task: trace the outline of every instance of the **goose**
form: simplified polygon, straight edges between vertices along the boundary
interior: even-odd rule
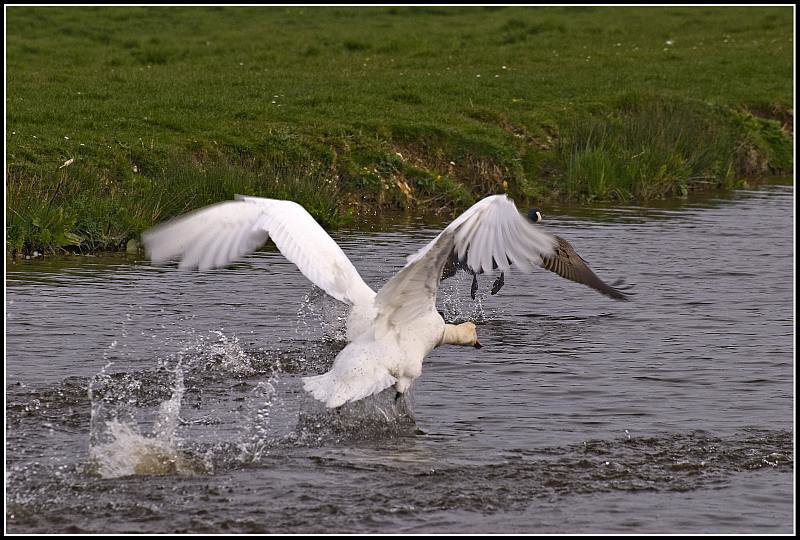
[[[436,308],[436,295],[446,262],[454,256],[461,266],[476,274],[498,269],[504,273],[512,267],[528,272],[537,265],[570,280],[586,285],[615,300],[628,300],[629,293],[605,283],[593,272],[567,241],[542,229],[520,213],[511,199],[503,194],[485,197],[466,210],[424,247],[407,258],[405,265],[376,292],[366,284],[344,252],[301,205],[291,201],[237,195],[234,200],[214,204],[158,225],[142,234],[142,242],[149,257],[155,265],[179,258],[179,268],[204,270],[222,267],[254,251],[271,238],[279,250],[305,277],[332,297],[350,306],[346,329],[348,344],[336,355],[332,368],[324,374],[302,378],[304,389],[329,409],[360,400],[393,386],[398,400],[421,374],[424,358],[436,347],[446,345],[481,347],[474,321],[448,325]]]

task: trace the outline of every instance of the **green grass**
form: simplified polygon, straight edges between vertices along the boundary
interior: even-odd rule
[[[337,227],[353,216],[386,208],[457,211],[486,194],[508,191],[518,202],[640,200],[686,195],[690,191],[735,185],[739,179],[792,172],[792,8],[398,8],[126,8],[8,7],[7,14],[7,250],[12,253],[122,249],[144,229],[168,217],[239,193],[288,198],[303,203],[324,226]]]

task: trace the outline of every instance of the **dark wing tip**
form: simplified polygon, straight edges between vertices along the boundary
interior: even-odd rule
[[[632,285],[628,285],[620,286],[619,283],[622,280],[619,280],[612,285],[609,285],[604,282],[592,272],[590,279],[580,280],[575,280],[594,289],[602,294],[616,300],[623,301],[630,301],[632,296],[636,294],[635,292],[631,291]],[[590,273],[592,271],[587,268]]]
[[[610,285],[606,285],[609,292],[600,291],[614,299],[624,301],[630,301],[632,296],[633,296],[637,293],[631,290],[634,286],[631,284],[626,284],[624,279],[620,278]]]
[[[619,279],[610,286],[597,276],[589,267],[587,262],[577,253],[569,242],[556,235],[557,244],[554,255],[542,259],[542,267],[570,280],[586,285],[613,299],[623,301],[630,301],[630,296],[635,293],[630,292],[631,285],[625,285],[624,280]]]

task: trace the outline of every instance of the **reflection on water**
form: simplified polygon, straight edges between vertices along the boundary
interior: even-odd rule
[[[300,377],[325,371],[343,345],[344,308],[309,285],[295,268],[270,247],[229,268],[203,273],[183,272],[128,256],[71,257],[9,264],[7,272],[7,527],[14,532],[329,532],[333,531],[482,532],[790,532],[792,520],[793,423],[792,186],[774,186],[665,208],[545,209],[545,227],[567,238],[605,280],[624,277],[638,292],[633,302],[617,303],[547,272],[507,275],[504,290],[490,297],[491,279],[483,279],[476,302],[469,298],[471,277],[462,275],[443,283],[438,303],[448,319],[477,320],[483,349],[439,348],[430,355],[411,395],[402,402],[384,394],[335,412],[323,410],[301,390]],[[378,289],[404,262],[404,258],[436,234],[440,225],[413,221],[389,229],[344,231],[334,235],[369,284]]]

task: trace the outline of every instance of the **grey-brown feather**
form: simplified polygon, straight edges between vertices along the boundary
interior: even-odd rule
[[[549,257],[543,257],[541,266],[546,269],[572,281],[588,286],[613,299],[628,301],[631,293],[625,291],[623,287],[617,288],[607,284],[590,269],[587,262],[578,254],[569,242],[561,237],[554,235],[557,242],[554,254]],[[459,268],[473,275],[483,273],[482,271],[472,271],[466,264],[466,253],[463,260],[459,260],[456,249],[450,255],[444,266],[441,278],[443,280],[453,276]],[[619,285],[624,282],[620,280],[613,285]],[[502,284],[495,289],[499,290]]]
[[[572,281],[586,285],[609,297],[619,300],[629,300],[629,293],[621,289],[612,287],[599,278],[589,267],[587,262],[577,253],[569,242],[559,236],[555,236],[558,242],[553,255],[542,259],[542,267]]]

